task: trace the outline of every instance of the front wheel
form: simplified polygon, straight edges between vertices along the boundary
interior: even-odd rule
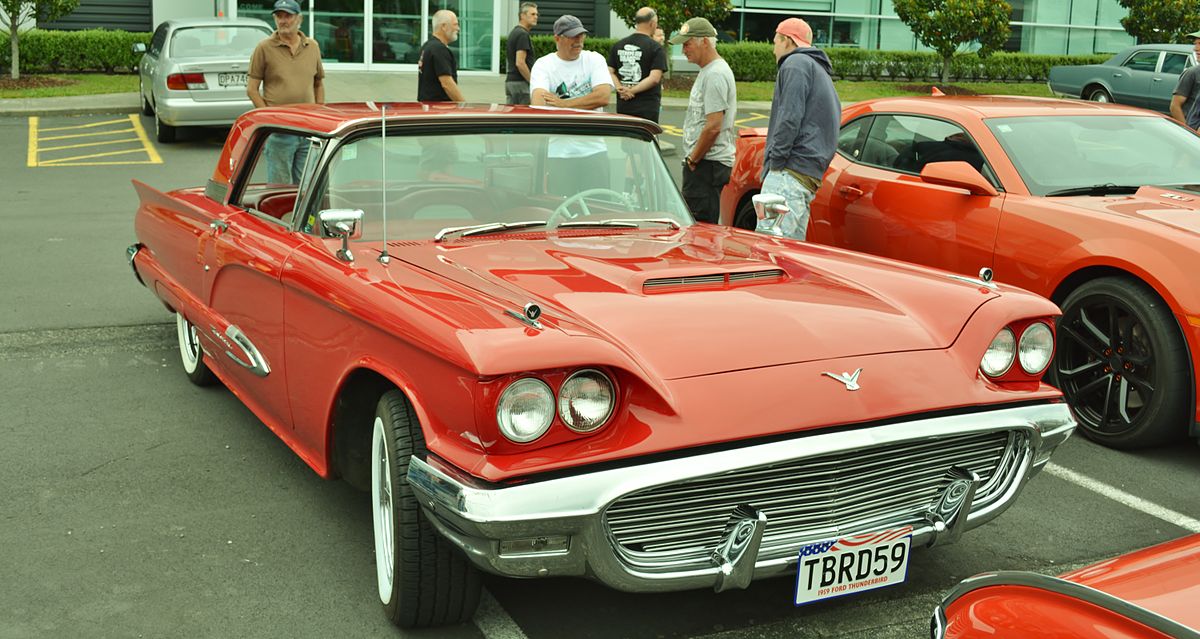
[[[460,552],[440,537],[425,516],[407,480],[408,470],[412,456],[427,454],[420,425],[411,405],[399,390],[390,390],[377,403],[372,439],[371,485],[378,593],[386,615],[395,624],[403,628],[429,627],[463,622],[471,618],[479,602],[482,584],[479,573]]]
[[[1090,439],[1113,448],[1130,449],[1160,444],[1184,436],[1188,419],[1188,402],[1192,373],[1181,331],[1165,302],[1146,284],[1129,278],[1105,277],[1087,282],[1070,293],[1062,303],[1063,314],[1058,325],[1059,342],[1053,369],[1055,382],[1074,409],[1081,431]]]
[[[733,226],[740,229],[754,231],[757,227],[757,217],[752,200],[747,199],[736,211],[733,221]]]
[[[203,350],[199,341],[197,328],[180,313],[176,313],[178,343],[182,365],[185,373],[191,382],[199,386],[208,386],[216,383],[216,378],[203,360]]]

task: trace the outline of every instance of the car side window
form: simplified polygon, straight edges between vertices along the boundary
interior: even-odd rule
[[[1159,52],[1155,51],[1141,51],[1134,54],[1128,58],[1122,66],[1133,70],[1155,72],[1158,62]]]
[[[268,133],[266,138],[258,148],[256,157],[252,159],[253,165],[244,181],[244,186],[237,204],[246,210],[289,224],[297,202],[300,181],[308,162],[317,159],[310,154],[311,141],[304,135],[290,132],[274,131]]]
[[[1188,56],[1181,54],[1170,53],[1165,56],[1161,68],[1161,73],[1168,74],[1180,74],[1186,68],[1187,64]]]
[[[859,159],[862,152],[861,140],[872,118],[868,117],[864,117],[855,120],[843,126],[840,131],[837,142],[837,151],[852,159]]]
[[[167,34],[167,24],[165,23],[159,26],[154,33],[150,42],[149,53],[156,56],[160,55],[166,40]]]
[[[920,173],[926,164],[945,161],[964,161],[980,171],[984,171],[984,158],[976,145],[963,129],[952,123],[931,118],[901,115],[876,116],[864,145],[861,160],[866,163],[911,173]]]

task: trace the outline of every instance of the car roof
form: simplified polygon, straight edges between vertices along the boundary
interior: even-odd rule
[[[246,26],[263,27],[273,31],[272,26],[262,20],[254,18],[180,18],[165,21],[171,31],[181,28],[202,27],[217,27]]]
[[[948,117],[954,115],[961,116],[967,111],[979,118],[1010,117],[1052,115],[1060,116],[1083,115],[1124,115],[1150,117],[1160,117],[1156,113],[1133,107],[1110,103],[1099,103],[1080,100],[1015,96],[925,96],[882,98],[859,103],[871,112],[901,111]]]

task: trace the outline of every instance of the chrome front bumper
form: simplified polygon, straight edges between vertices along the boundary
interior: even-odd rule
[[[808,434],[791,439],[502,487],[486,486],[435,458],[413,459],[407,477],[425,513],[439,532],[484,570],[508,577],[588,576],[619,590],[635,592],[667,591],[709,587],[719,590],[747,586],[751,580],[793,571],[799,547],[812,541],[912,525],[912,544],[930,546],[954,541],[963,531],[984,524],[1010,506],[1026,483],[1048,460],[1051,452],[1071,434],[1076,424],[1066,403],[1015,407],[837,432]],[[687,482],[720,481],[723,476],[838,456],[847,460],[891,445],[924,444],[935,446],[948,437],[990,433],[1010,433],[1009,468],[985,505],[972,502],[981,479],[970,469],[949,462],[937,472],[946,474],[943,487],[921,511],[885,521],[875,518],[866,531],[852,526],[788,532],[795,545],[766,552],[762,536],[772,530],[771,506],[757,507],[753,501],[731,504],[722,516],[728,521],[703,548],[703,563],[696,564],[696,553],[678,567],[641,562],[618,541],[608,520],[609,508],[624,497]]]

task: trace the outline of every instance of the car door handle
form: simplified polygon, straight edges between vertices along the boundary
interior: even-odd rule
[[[1155,82],[1161,82],[1162,80],[1162,78],[1156,77],[1152,79]]]
[[[848,200],[854,200],[860,197],[864,194],[864,191],[854,186],[842,186],[838,188],[838,193]]]

